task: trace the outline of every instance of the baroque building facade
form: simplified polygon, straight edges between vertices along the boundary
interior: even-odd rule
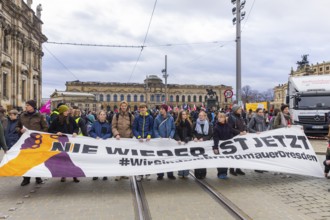
[[[301,76],[316,75],[314,76],[321,75],[326,75],[330,74],[330,62],[325,62],[314,64],[309,65],[307,60],[306,59],[306,63],[298,66],[297,70],[294,71],[292,67],[290,72],[289,77],[293,76],[296,77]],[[280,106],[284,103],[286,103],[286,98],[288,86],[288,82],[284,84],[280,84],[274,88],[274,103],[273,101],[274,108],[280,108]]]
[[[232,90],[232,87],[223,85],[190,85],[168,84],[167,87],[167,91],[165,94],[165,85],[159,77],[155,75],[149,75],[144,81],[144,83],[127,83],[105,82],[88,82],[74,81],[66,82],[66,92],[82,93],[93,94],[97,103],[86,100],[86,102],[75,102],[73,98],[66,97],[59,95],[55,102],[55,92],[51,97],[53,109],[60,102],[64,102],[70,105],[80,106],[84,110],[98,110],[103,109],[109,111],[118,108],[121,101],[127,101],[129,104],[132,110],[136,109],[141,101],[147,104],[150,109],[160,105],[165,102],[172,107],[186,105],[192,108],[194,104],[196,106],[206,105],[207,99],[207,94],[206,89],[212,89],[216,94],[215,98],[217,106],[221,108],[229,107],[232,101],[232,98],[226,98],[224,94],[226,90]]]
[[[0,51],[1,55],[0,66],[0,104],[8,110],[14,108],[21,110],[24,106],[26,101],[32,99],[36,101],[38,106],[40,106],[42,90],[42,58],[43,54],[42,49],[42,44],[48,40],[42,32],[42,25],[43,23],[40,18],[41,5],[38,6],[37,15],[35,13],[31,8],[32,0],[28,0],[27,4],[22,0],[0,0]]]

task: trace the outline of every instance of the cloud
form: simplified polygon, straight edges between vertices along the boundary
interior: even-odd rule
[[[127,82],[133,82],[142,83],[146,75],[155,74],[161,77],[161,71],[164,67],[164,56],[168,55],[168,82],[175,84],[223,84],[235,87],[236,83],[236,47],[235,42],[236,30],[231,21],[233,17],[231,10],[233,6],[229,1],[208,0],[204,1],[192,0],[183,0],[179,1],[158,1],[155,10],[146,41],[146,45],[137,63],[141,48],[88,47],[44,44],[45,55],[43,59],[43,96],[49,96],[54,89],[65,88],[65,81],[76,80],[75,75],[82,81]],[[254,89],[264,91],[275,86],[286,82],[291,69],[296,67],[296,62],[301,59],[301,54],[309,54],[309,61],[314,64],[330,60],[329,53],[330,26],[326,18],[330,2],[323,0],[291,0],[263,1],[247,0],[245,6],[246,16],[242,23],[242,86],[249,85]],[[120,1],[108,0],[87,1],[83,0],[72,0],[42,1],[34,1],[34,7],[39,3],[43,4],[42,19],[44,23],[43,31],[50,41],[63,42],[88,43],[118,45],[143,45],[154,2],[149,0],[124,0]]]

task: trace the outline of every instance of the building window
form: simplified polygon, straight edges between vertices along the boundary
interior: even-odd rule
[[[154,95],[151,95],[150,101],[153,102],[154,102],[155,99]]]
[[[120,101],[124,101],[124,95],[122,93],[120,96]]]
[[[114,97],[114,102],[117,102],[118,100],[117,94],[115,94]]]
[[[328,65],[326,68],[327,71],[330,69]]]
[[[165,95],[162,95],[162,99],[161,97],[162,102],[165,102]]]
[[[85,108],[89,110],[89,104],[85,104]]]
[[[199,102],[203,102],[202,97],[200,94],[199,98]]]
[[[144,102],[144,95],[140,95],[140,102]]]
[[[101,94],[100,94],[99,98],[100,96],[100,101],[103,102],[104,100],[104,96],[105,95]]]
[[[191,97],[192,96],[188,95],[188,102],[191,102]]]
[[[38,100],[37,97],[37,85],[35,82],[33,85],[33,98],[34,100]]]
[[[193,102],[197,102],[197,98],[195,94],[193,97]]]
[[[131,95],[129,93],[127,96],[127,102],[131,102]]]
[[[176,98],[176,102],[179,102],[179,95],[177,95]]]
[[[171,95],[170,98],[170,102],[173,102],[174,100],[173,95]]]
[[[110,94],[107,94],[106,98],[108,103],[109,102],[111,101],[111,97]]]
[[[93,111],[96,112],[96,104],[93,104]]]
[[[26,51],[25,46],[23,46],[22,53],[22,62],[25,63],[26,63]]]
[[[26,79],[22,80],[22,101],[26,101],[26,80],[24,80]]]
[[[185,96],[183,94],[182,99],[183,104],[185,101]]]
[[[160,94],[157,94],[156,97],[156,102],[160,102]]]
[[[205,103],[207,99],[207,96],[205,96],[204,99]]]
[[[136,95],[135,94],[133,98],[134,102],[137,102],[138,100],[138,96]]]
[[[10,37],[6,36],[6,32],[4,35],[3,42],[4,48],[4,50],[7,54],[9,51],[9,38]]]
[[[3,73],[2,87],[3,87],[2,91],[3,97],[9,98],[8,97],[8,77],[6,73]]]
[[[321,73],[323,70],[323,68],[321,67],[319,69]]]

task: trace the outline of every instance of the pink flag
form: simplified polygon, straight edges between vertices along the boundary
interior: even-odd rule
[[[51,110],[51,100],[49,99],[46,103],[46,104],[41,107],[39,112],[41,113],[50,114]]]
[[[168,111],[172,111],[172,110],[171,106],[168,106]]]
[[[196,105],[194,103],[193,110],[196,111],[197,110]]]

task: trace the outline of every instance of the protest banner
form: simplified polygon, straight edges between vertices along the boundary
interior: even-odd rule
[[[5,154],[0,166],[0,176],[60,177],[124,176],[150,174],[188,169],[226,167],[282,172],[319,177],[323,177],[322,167],[311,145],[300,127],[293,126],[289,128],[284,128],[263,132],[259,134],[249,134],[235,137],[229,140],[221,141],[219,147],[220,155],[215,155],[212,149],[213,141],[196,142],[192,141],[187,144],[180,145],[175,140],[163,139],[152,139],[148,142],[140,142],[136,139],[125,139],[117,140],[113,138],[105,140],[79,136],[74,138],[69,135],[60,136],[52,134],[28,130],[13,147]]]

